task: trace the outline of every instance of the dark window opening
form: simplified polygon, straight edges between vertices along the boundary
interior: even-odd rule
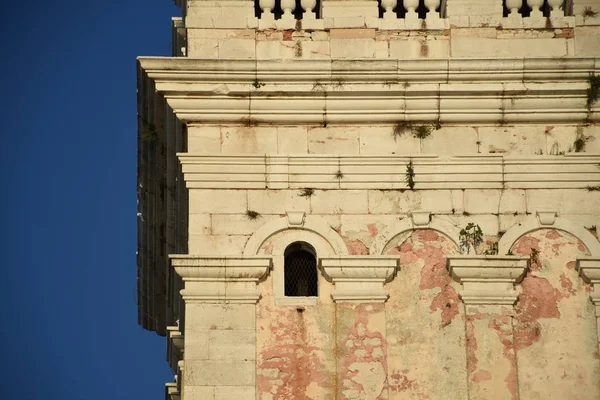
[[[318,278],[316,260],[316,253],[313,247],[307,243],[303,242],[296,242],[289,245],[286,249],[284,255],[284,274],[285,288],[284,295],[294,297],[316,297],[318,294],[318,288],[317,284]]]

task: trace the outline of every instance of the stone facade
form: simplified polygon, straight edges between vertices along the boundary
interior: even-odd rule
[[[184,18],[173,18],[173,55],[167,58],[145,57],[138,59],[139,176],[138,301],[140,325],[167,337],[167,359],[176,376],[165,388],[166,400],[415,399],[600,399],[600,246],[596,226],[600,225],[600,64],[600,0],[556,0],[320,0],[177,0]],[[314,296],[286,296],[286,255],[291,243],[307,243],[316,258],[318,294]]]

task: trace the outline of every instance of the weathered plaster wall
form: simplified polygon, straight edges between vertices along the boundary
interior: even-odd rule
[[[520,238],[512,247],[513,254],[533,256],[530,270],[521,284],[522,292],[516,305],[516,312],[514,320],[516,348],[519,372],[519,390],[522,398],[549,398],[592,399],[600,398],[600,357],[597,344],[598,339],[593,306],[589,299],[590,287],[581,280],[575,270],[575,257],[589,254],[582,242],[566,232],[550,229],[542,229]]]

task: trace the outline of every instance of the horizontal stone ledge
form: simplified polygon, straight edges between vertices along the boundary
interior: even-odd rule
[[[448,269],[451,274],[459,283],[470,282],[499,282],[518,283],[523,278],[528,266],[529,258],[516,256],[457,256],[448,256]]]
[[[271,258],[263,257],[250,257],[246,258],[238,257],[206,257],[191,255],[177,255],[170,255],[171,263],[176,272],[185,280],[224,281],[251,281],[256,282],[266,275],[271,267],[272,263]]]
[[[398,257],[374,256],[347,256],[345,257],[319,258],[319,263],[324,272],[333,282],[350,281],[379,282],[383,283],[391,279],[396,271],[398,262]]]
[[[528,189],[540,188],[557,189],[582,189],[600,184],[600,155],[513,157],[499,155],[438,157],[434,155],[363,156],[359,155],[285,155],[272,154],[252,155],[197,155],[186,153],[178,153],[185,179],[188,188],[275,189],[299,189],[307,187],[322,189],[409,189],[405,180],[406,169],[409,162],[413,162],[415,189],[500,189],[505,188]],[[340,179],[336,178],[338,171],[344,176]]]
[[[348,81],[387,82],[391,76],[401,80],[446,82],[461,81],[490,81],[494,82],[556,80],[572,80],[587,81],[589,74],[600,70],[600,59],[595,57],[535,58],[463,58],[391,60],[333,60],[329,59],[315,60],[217,60],[182,58],[152,57],[139,57],[138,61],[142,70],[157,83],[166,81],[191,83],[196,82],[241,82],[245,80],[250,84],[256,81],[263,82],[313,81],[320,78],[334,81],[341,77]]]

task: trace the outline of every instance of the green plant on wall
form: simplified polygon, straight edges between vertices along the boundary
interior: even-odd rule
[[[260,213],[257,212],[252,210],[247,210],[246,213],[247,218],[250,220],[256,220],[259,216],[260,218]]]
[[[315,193],[314,189],[310,188],[304,188],[299,191],[298,196],[302,197],[311,198],[314,194]]]
[[[471,249],[475,250],[481,244],[483,240],[483,234],[481,229],[479,225],[469,222],[459,233],[459,238],[461,250],[462,254],[469,254]]]
[[[411,159],[407,165],[405,180],[407,184],[411,190],[414,190],[415,185],[415,181],[414,179],[415,175],[412,161]]]
[[[600,96],[600,75],[595,75],[594,73],[590,73],[588,78],[588,82],[589,86],[587,90],[587,104],[589,108],[597,101]]]

